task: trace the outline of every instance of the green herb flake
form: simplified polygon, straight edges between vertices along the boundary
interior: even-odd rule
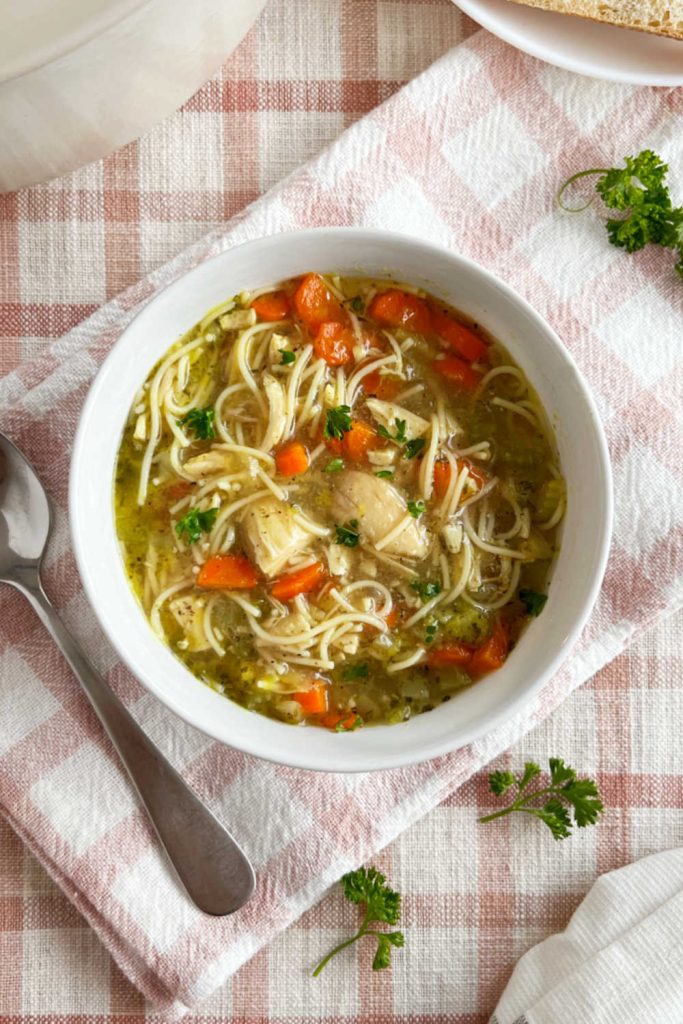
[[[441,584],[437,581],[429,581],[411,580],[410,585],[413,590],[420,596],[421,600],[425,603],[438,595],[441,591]]]
[[[215,438],[215,411],[213,407],[208,407],[201,409],[191,409],[178,423],[184,425],[190,428],[198,440],[207,440]]]
[[[345,668],[342,673],[342,678],[347,681],[352,681],[358,679],[364,679],[368,677],[369,673],[369,667],[367,662],[360,662]]]
[[[213,508],[205,510],[201,510],[194,508],[188,511],[176,524],[175,528],[177,535],[190,544],[196,543],[200,538],[202,534],[210,532],[215,522],[218,512],[218,508]]]
[[[335,458],[330,460],[324,468],[324,472],[329,473],[336,473],[341,471],[344,467],[344,463],[343,459],[339,458]]]
[[[407,459],[412,459],[422,452],[426,444],[425,438],[414,438],[414,439],[407,441],[404,448],[404,457]]]
[[[281,356],[281,365],[290,365],[294,363],[296,358],[296,354],[292,350],[286,349],[279,349]]]
[[[404,933],[398,931],[387,932],[377,930],[370,927],[373,923],[396,925],[400,919],[401,903],[400,894],[387,886],[385,876],[373,867],[359,869],[343,876],[341,880],[342,889],[347,900],[364,908],[362,923],[355,934],[339,944],[327,954],[314,970],[313,976],[317,977],[330,960],[336,955],[366,935],[372,936],[378,942],[372,965],[373,972],[390,967],[392,949],[404,947],[405,941]]]
[[[517,811],[534,816],[547,825],[555,839],[564,839],[570,835],[574,823],[580,828],[595,823],[604,809],[596,783],[590,779],[579,779],[575,770],[558,758],[549,758],[550,784],[529,791],[530,783],[541,774],[541,767],[533,762],[527,762],[519,776],[505,770],[495,771],[489,775],[490,790],[498,797],[514,788],[517,794],[508,806],[478,819],[485,823]]]
[[[365,304],[363,298],[359,295],[353,297],[350,302],[351,309],[358,315],[362,315],[365,310]]]
[[[374,475],[379,478],[384,479],[393,479],[394,475],[394,472],[389,470],[382,470],[381,471],[377,471]]]
[[[527,612],[531,616],[536,617],[541,613],[548,599],[548,595],[537,592],[532,589],[523,588],[519,590],[519,597],[524,605]]]
[[[425,511],[425,504],[423,500],[419,500],[415,501],[407,501],[407,508],[410,516],[416,519],[420,517]]]
[[[325,438],[332,439],[342,440],[345,434],[352,429],[351,410],[348,405],[341,405],[327,411],[325,425],[323,433]]]
[[[425,644],[429,645],[434,641],[438,628],[438,622],[434,621],[430,621],[426,627],[424,639]]]
[[[398,444],[404,444],[407,442],[406,429],[406,420],[395,419],[394,424],[396,432],[393,435],[387,428],[382,425],[378,426],[377,432],[382,438],[396,442]]]
[[[347,547],[352,548],[357,546],[360,538],[358,530],[358,520],[354,519],[343,525],[335,524],[335,543]]]

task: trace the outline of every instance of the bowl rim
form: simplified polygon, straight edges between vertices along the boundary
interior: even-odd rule
[[[72,452],[69,486],[69,525],[73,549],[85,592],[99,624],[118,656],[143,686],[181,719],[217,741],[242,752],[279,765],[326,772],[360,772],[389,769],[422,763],[462,748],[499,728],[528,706],[564,662],[591,614],[603,581],[610,548],[613,519],[613,493],[611,464],[603,426],[594,399],[574,360],[554,330],[528,302],[509,285],[474,260],[443,247],[410,235],[363,227],[316,227],[282,232],[259,237],[229,247],[184,272],[145,302],[121,333],[96,373],[81,411]],[[101,392],[126,337],[131,334],[139,318],[168,302],[178,288],[186,288],[194,275],[202,275],[207,265],[220,262],[226,255],[266,249],[276,240],[293,243],[323,237],[332,241],[340,237],[423,251],[435,258],[445,259],[484,278],[486,288],[496,290],[523,313],[555,349],[583,400],[595,446],[604,515],[598,520],[599,540],[593,571],[581,603],[581,608],[554,654],[546,658],[544,669],[527,684],[485,716],[487,722],[461,730],[454,743],[446,737],[421,751],[404,751],[398,742],[389,754],[339,758],[331,766],[315,762],[302,743],[286,756],[271,754],[263,742],[239,735],[226,738],[226,731],[195,712],[191,701],[181,704],[162,689],[154,673],[134,661],[108,613],[89,568],[83,524],[84,510],[79,495],[88,460],[88,449],[92,446],[91,421]],[[184,669],[189,679],[202,684],[167,647],[170,656]],[[249,711],[231,700],[233,707],[272,724],[272,720]],[[161,642],[149,629],[150,646]],[[291,725],[279,722],[275,724],[298,735]],[[376,726],[362,733],[396,726]],[[140,617],[147,621],[135,598]],[[330,761],[336,754],[330,747]],[[169,340],[162,352],[174,342]],[[125,575],[121,559],[120,572]]]

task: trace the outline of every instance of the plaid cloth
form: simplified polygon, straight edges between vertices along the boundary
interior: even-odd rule
[[[585,84],[519,56],[479,33],[306,172],[295,177],[233,227],[229,241],[312,220],[411,226],[460,248],[494,266],[528,295],[570,341],[602,401],[617,464],[621,516],[616,553],[602,604],[577,655],[537,708],[541,715],[621,647],[637,627],[680,601],[680,549],[676,546],[678,482],[673,465],[678,438],[675,412],[642,384],[656,384],[664,366],[673,381],[679,380],[673,326],[680,301],[667,267],[647,256],[617,268],[596,222],[570,228],[543,204],[559,174],[590,161],[615,157],[614,146],[638,149],[643,137],[673,159],[673,94]],[[267,885],[246,914],[208,926],[191,921],[181,894],[169,893],[170,917],[182,926],[169,947],[160,949],[148,889],[139,885],[146,869],[153,887],[165,877],[151,858],[149,834],[139,816],[107,825],[95,844],[72,810],[78,807],[74,769],[99,767],[104,783],[116,785],[117,771],[99,752],[106,749],[54,653],[27,615],[3,596],[2,617],[8,624],[2,676],[17,686],[2,693],[11,744],[0,764],[0,795],[9,816],[96,927],[139,987],[175,1012],[205,994],[230,970],[315,898],[330,879],[387,840],[531,724],[533,717],[515,723],[492,739],[430,767],[349,782],[339,778],[333,806],[322,804],[319,781],[281,770],[274,780],[281,791],[305,801],[309,827],[278,850],[260,849]],[[4,424],[34,457],[59,501],[63,500],[66,449],[76,406],[97,362],[137,302],[167,275],[164,271],[31,363],[22,365],[3,382]],[[110,660],[95,636],[92,654],[160,742],[175,746],[195,786],[218,803],[217,784],[234,779],[235,760],[160,715]],[[62,533],[47,583],[83,638],[91,626],[70,572],[72,567]],[[242,997],[243,1016],[296,1014],[293,991],[279,1004],[277,975],[260,1006],[252,991],[264,988],[254,960]],[[658,324],[649,361],[627,344],[628,330],[639,313],[645,324]],[[353,1015],[347,975],[328,989],[321,1015]],[[101,873],[108,836],[124,827],[133,844],[131,863],[113,859]],[[227,241],[218,237],[175,262],[172,273]],[[230,791],[247,805],[257,782],[254,771]],[[578,132],[577,123],[605,131],[606,152]],[[629,138],[608,137],[611,119],[629,124]],[[63,736],[68,722],[71,747],[54,749],[45,742]],[[481,166],[481,137],[486,137],[492,159]],[[369,157],[374,157],[372,181],[361,176]],[[381,136],[387,146],[382,154],[367,147]],[[414,974],[404,989],[408,999],[417,992]],[[337,831],[324,825],[331,808],[336,815]],[[431,143],[415,152],[415,132]],[[559,248],[565,256],[553,266],[547,258]],[[355,190],[348,191],[350,169],[356,170]],[[64,799],[64,785],[70,782],[72,803]],[[480,941],[485,941],[487,917],[482,917]],[[292,810],[290,825],[300,823],[302,815]],[[303,861],[307,879],[292,870]],[[298,995],[305,1010],[307,986]],[[17,294],[26,298],[22,277]],[[234,799],[227,814],[235,820]]]

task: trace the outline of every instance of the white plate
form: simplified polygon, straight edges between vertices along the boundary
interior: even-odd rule
[[[683,86],[683,41],[599,23],[583,18],[543,11],[506,0],[457,0],[458,7],[490,32],[524,52],[564,69],[599,79],[637,85],[664,86]]]

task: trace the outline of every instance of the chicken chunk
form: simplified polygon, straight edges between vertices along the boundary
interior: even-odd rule
[[[230,452],[217,448],[213,448],[189,459],[183,464],[183,470],[187,476],[196,481],[203,481],[211,477],[228,474],[234,465],[234,457]]]
[[[271,577],[277,574],[295,556],[306,550],[315,538],[295,521],[293,511],[290,506],[274,497],[269,497],[249,505],[242,516],[241,525],[242,537],[249,554],[265,575]]]
[[[190,652],[197,652],[207,650],[210,646],[204,631],[205,602],[203,598],[194,596],[190,594],[184,594],[170,601],[168,605],[169,610],[183,631],[186,644],[186,650]]]
[[[412,440],[425,434],[429,428],[429,422],[420,416],[394,403],[371,398],[365,403],[375,419],[383,426],[394,433],[396,420],[405,421],[405,435],[408,440]]]
[[[339,523],[357,518],[362,539],[374,544],[387,535],[407,514],[406,502],[393,485],[385,479],[361,471],[349,470],[339,477],[333,499],[333,511]],[[388,544],[381,549],[388,554],[416,559],[425,557],[428,547],[426,530],[415,520],[411,518],[403,530]]]

